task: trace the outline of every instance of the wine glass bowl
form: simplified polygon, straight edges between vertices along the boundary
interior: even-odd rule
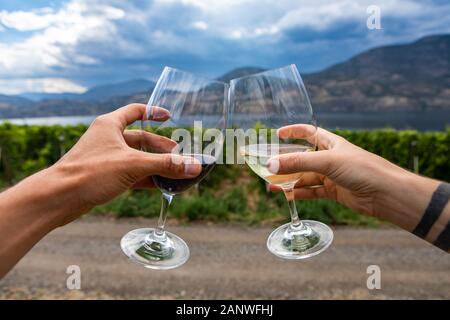
[[[304,259],[318,254],[326,249],[331,243],[333,239],[333,232],[329,227],[320,222],[309,220],[300,220],[298,215],[294,197],[294,188],[296,184],[307,178],[309,173],[303,172],[288,174],[278,174],[269,168],[269,160],[281,155],[290,154],[294,155],[306,152],[314,152],[317,148],[317,127],[315,117],[303,82],[295,65],[291,65],[281,68],[267,71],[232,80],[230,84],[230,93],[231,123],[233,127],[251,132],[256,131],[254,135],[245,137],[243,145],[239,146],[239,153],[243,158],[245,162],[256,174],[269,183],[279,186],[284,192],[289,206],[291,217],[291,222],[281,226],[272,232],[267,241],[267,246],[270,252],[279,257],[287,259]],[[313,184],[305,187],[315,187]]]
[[[141,151],[156,153],[169,153],[183,156],[184,161],[197,161],[201,166],[201,173],[196,177],[183,179],[154,175],[152,179],[155,185],[162,193],[162,202],[160,214],[156,228],[143,228],[130,231],[121,239],[121,246],[124,253],[133,261],[152,269],[170,269],[183,265],[188,259],[190,254],[187,244],[178,236],[165,230],[165,226],[168,209],[174,197],[197,184],[208,175],[215,165],[221,154],[223,142],[223,132],[227,127],[229,85],[218,81],[209,79],[176,69],[165,67],[148,102],[145,114],[141,122]],[[148,132],[171,138],[166,145],[158,148],[146,144],[144,132]],[[203,139],[207,132],[211,133],[207,137],[214,137],[213,148],[208,148],[208,153],[204,147],[213,143]],[[174,161],[181,158],[173,157]],[[163,120],[159,122],[154,120]]]

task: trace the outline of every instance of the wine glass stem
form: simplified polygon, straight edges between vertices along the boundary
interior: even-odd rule
[[[302,229],[303,225],[299,217],[295,202],[294,191],[293,187],[289,189],[285,189],[283,190],[288,203],[289,208],[291,217],[291,226],[296,229]]]
[[[165,232],[164,230],[167,217],[168,209],[170,205],[173,198],[173,195],[162,192],[162,201],[159,219],[158,220],[158,224],[155,232],[157,236],[164,237],[165,237]]]

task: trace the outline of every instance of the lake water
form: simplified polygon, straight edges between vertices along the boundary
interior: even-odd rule
[[[391,112],[369,113],[321,113],[317,114],[318,123],[322,127],[330,129],[350,129],[355,130],[385,128],[404,129],[414,129],[422,131],[435,130],[445,130],[446,127],[450,127],[450,110],[446,111],[424,112]],[[65,125],[90,124],[95,118],[95,116],[70,116],[68,117],[52,117],[30,118],[4,119],[0,119],[1,122],[7,121],[15,124],[38,125]]]
[[[23,125],[69,125],[86,124],[90,124],[95,118],[95,116],[63,116],[59,117],[44,117],[24,118],[2,119],[0,121],[3,122],[9,122],[14,124]]]
[[[339,128],[344,129],[351,129],[355,130],[366,129],[389,128],[400,129],[413,129],[421,131],[439,130],[440,131],[450,127],[450,110],[445,111],[423,112],[391,112],[369,113],[328,113],[318,114],[317,118],[319,125],[325,128],[335,129]]]

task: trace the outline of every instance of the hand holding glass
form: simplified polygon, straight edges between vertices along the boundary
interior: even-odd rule
[[[281,226],[271,233],[267,241],[267,247],[274,255],[287,259],[302,259],[316,255],[323,251],[331,244],[333,237],[333,232],[328,226],[317,221],[299,219],[294,199],[293,188],[298,182],[307,177],[308,173],[302,172],[292,174],[282,175],[269,171],[268,164],[269,159],[280,154],[294,154],[302,152],[312,152],[316,150],[317,141],[316,134],[317,129],[314,114],[304,85],[295,65],[291,65],[286,67],[272,70],[232,80],[230,84],[231,123],[235,128],[247,130],[257,130],[258,134],[257,139],[245,138],[245,145],[240,147],[240,152],[251,169],[259,176],[268,182],[282,188],[288,201],[291,217],[291,222]],[[299,134],[297,139],[288,138],[277,135],[276,129],[294,125]]]
[[[149,100],[145,117],[141,123],[141,130],[163,135],[171,135],[172,139],[180,138],[178,146],[171,152],[196,159],[202,166],[202,171],[199,176],[192,179],[175,179],[159,176],[152,176],[155,185],[162,191],[162,205],[157,227],[132,230],[122,238],[121,245],[123,252],[133,261],[153,269],[169,269],[177,267],[185,263],[189,257],[189,249],[186,243],[178,236],[165,230],[167,212],[174,195],[181,193],[198,183],[207,176],[216,163],[217,158],[221,153],[223,142],[220,137],[216,142],[217,148],[211,149],[208,154],[203,154],[202,145],[198,145],[203,140],[190,132],[198,125],[202,126],[199,134],[203,134],[203,129],[213,128],[220,131],[222,137],[227,124],[228,102],[228,84],[199,77],[189,73],[166,67],[161,75]],[[156,106],[166,109],[170,116],[165,122],[160,122],[151,121]],[[148,152],[159,153],[167,153],[168,150],[149,149],[143,142],[141,149]],[[181,141],[184,147],[180,147]]]

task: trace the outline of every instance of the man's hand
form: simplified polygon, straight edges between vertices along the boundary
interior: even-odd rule
[[[107,202],[131,187],[152,187],[150,176],[156,174],[173,178],[192,178],[201,172],[201,163],[190,157],[184,157],[167,153],[149,153],[137,150],[141,144],[159,152],[170,152],[176,142],[167,138],[145,132],[125,130],[128,125],[143,118],[145,111],[145,104],[132,104],[101,116],[96,119],[74,147],[54,165],[25,179],[15,186],[1,193],[0,200],[0,278],[9,271],[30,248],[50,231],[75,219],[87,212],[96,205]],[[169,112],[162,108],[155,107],[152,120],[164,121],[170,117]]]

